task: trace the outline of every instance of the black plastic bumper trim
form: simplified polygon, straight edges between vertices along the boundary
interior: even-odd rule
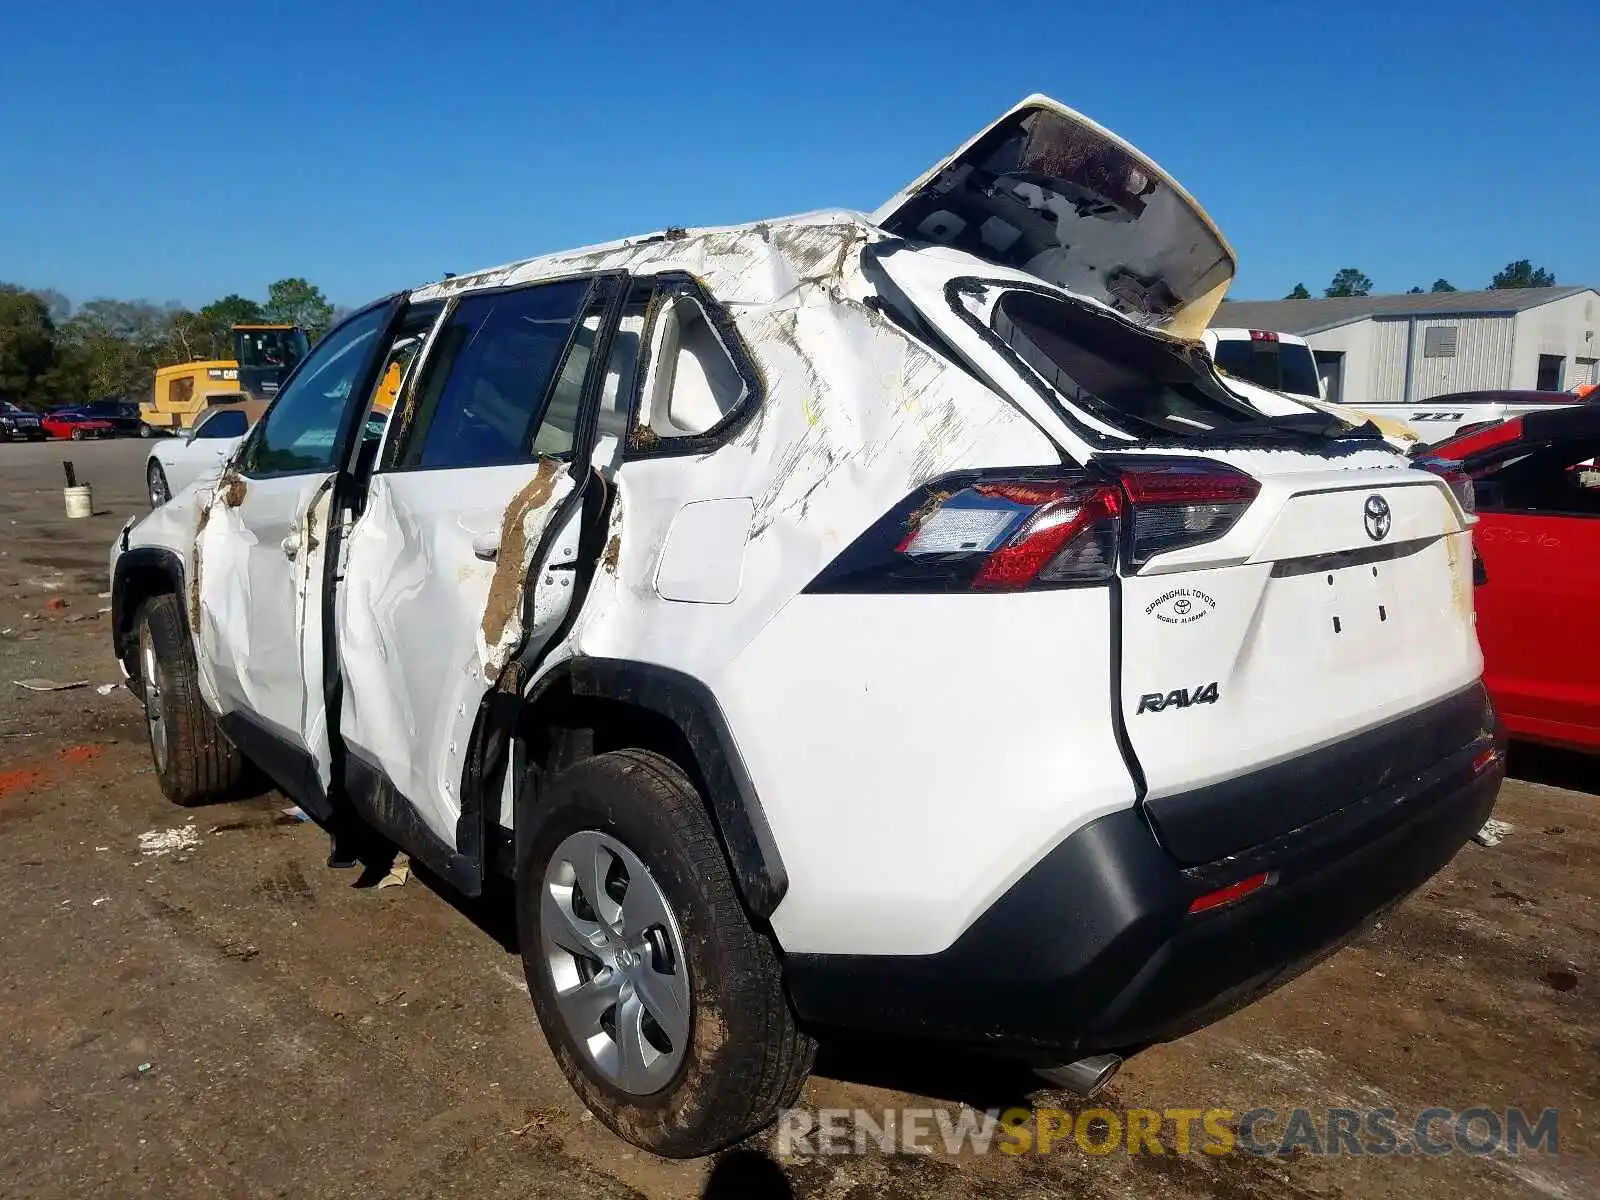
[[[1494,732],[1495,718],[1482,684],[1475,683],[1436,703],[1312,752],[1225,781],[1175,795],[1145,800],[1143,805],[1164,846],[1183,864],[1205,864],[1265,843],[1337,812],[1358,797],[1376,796],[1400,781],[1417,778],[1459,747]],[[1273,796],[1272,803],[1261,803],[1260,796]]]

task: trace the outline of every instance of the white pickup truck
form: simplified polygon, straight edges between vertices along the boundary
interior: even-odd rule
[[[1527,413],[1583,402],[1583,398],[1573,393],[1524,390],[1491,390],[1453,393],[1411,402],[1367,402],[1356,408],[1325,400],[1312,349],[1304,338],[1288,333],[1240,328],[1209,328],[1203,337],[1217,367],[1226,375],[1310,401],[1332,412],[1343,408],[1372,418],[1392,443],[1399,432],[1423,447],[1447,440],[1468,427],[1491,424]]]
[[[1561,408],[1587,401],[1574,393],[1527,390],[1484,390],[1434,396],[1420,402],[1372,404],[1364,406],[1369,410],[1383,413],[1404,421],[1417,431],[1424,445],[1438,444],[1472,427],[1493,424],[1532,412]]]

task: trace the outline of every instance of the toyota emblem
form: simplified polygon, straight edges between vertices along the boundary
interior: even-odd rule
[[[1371,495],[1366,500],[1364,506],[1364,523],[1367,534],[1373,541],[1382,541],[1390,531],[1392,517],[1389,503],[1380,495]]]

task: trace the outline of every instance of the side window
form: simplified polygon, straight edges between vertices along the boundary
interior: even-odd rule
[[[1509,448],[1490,459],[1469,464],[1480,511],[1557,515],[1600,516],[1600,472],[1594,465],[1600,450],[1600,441],[1588,440]]]
[[[406,312],[387,351],[365,414],[360,441],[354,452],[355,465],[358,474],[367,472],[376,460],[377,451],[397,405],[410,380],[412,370],[444,306],[442,300],[414,306]]]
[[[254,431],[240,459],[241,470],[248,476],[332,471],[341,419],[390,313],[389,306],[379,305],[347,321],[318,343],[277,397]]]
[[[744,402],[749,389],[722,338],[698,300],[686,295],[669,296],[661,307],[650,333],[650,375],[629,442],[633,449],[648,449],[668,440],[693,438],[709,431]]]
[[[195,439],[224,439],[242,436],[247,432],[248,422],[244,412],[237,410],[218,410],[205,416],[197,427],[194,435]]]
[[[571,427],[588,353],[583,350],[564,431],[552,404],[548,428],[545,419],[547,398],[570,383],[563,359],[570,341],[580,347],[586,333],[592,345],[594,330],[580,324],[580,311],[590,287],[588,281],[576,280],[463,298],[441,328],[416,384],[416,416],[389,464],[399,468],[477,467],[526,461],[536,454],[556,455],[572,449]]]

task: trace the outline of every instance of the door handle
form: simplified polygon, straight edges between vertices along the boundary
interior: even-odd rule
[[[500,533],[496,531],[475,536],[472,542],[472,549],[476,558],[486,561],[496,561],[500,544]]]
[[[291,560],[297,557],[300,547],[300,538],[298,532],[292,532],[281,541],[280,546],[285,556]]]

